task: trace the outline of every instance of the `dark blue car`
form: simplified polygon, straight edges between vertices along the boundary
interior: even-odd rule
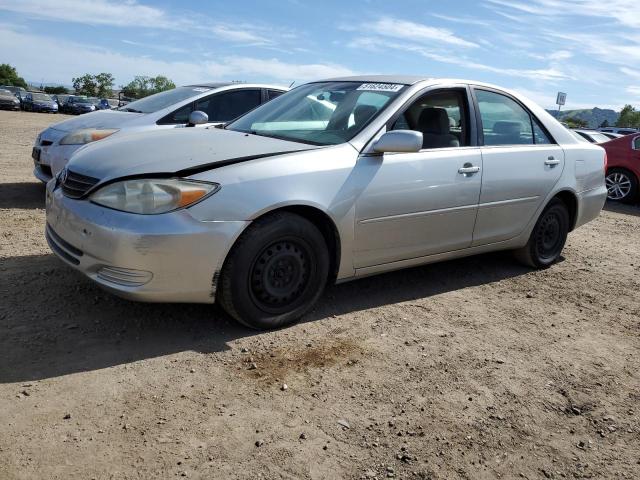
[[[22,107],[24,111],[41,112],[58,113],[58,104],[46,93],[28,92],[24,97],[22,103]]]
[[[80,114],[92,112],[96,110],[96,108],[89,98],[80,96],[70,96],[62,106],[61,111],[62,113],[66,113],[79,115]]]

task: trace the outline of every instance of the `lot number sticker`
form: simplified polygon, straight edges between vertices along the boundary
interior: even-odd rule
[[[376,91],[383,92],[396,92],[403,88],[403,84],[373,83],[366,83],[368,84],[363,84],[356,90]]]

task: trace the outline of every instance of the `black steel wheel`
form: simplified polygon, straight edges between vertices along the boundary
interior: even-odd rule
[[[322,293],[328,277],[329,267],[329,252],[323,235],[309,220],[289,212],[277,212],[255,221],[240,237],[227,257],[220,276],[217,294],[217,300],[230,315],[240,322],[252,328],[263,329],[279,328],[297,321],[314,305]]]
[[[515,252],[516,256],[522,263],[535,268],[545,268],[556,262],[559,258],[566,242],[569,229],[569,215],[567,207],[564,202],[558,199],[553,199],[547,206],[539,217],[526,245]]]

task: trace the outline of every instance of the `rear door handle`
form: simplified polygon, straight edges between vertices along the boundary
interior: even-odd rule
[[[552,156],[549,156],[547,160],[545,161],[545,165],[550,166],[554,166],[559,164],[560,162],[561,161],[557,160]]]
[[[465,166],[460,168],[459,167],[458,173],[466,175],[474,174],[479,172],[481,168],[477,166],[473,166],[469,164],[465,164]]]

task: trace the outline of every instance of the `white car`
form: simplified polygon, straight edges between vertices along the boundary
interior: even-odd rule
[[[84,145],[117,134],[165,128],[183,127],[189,125],[191,113],[199,110],[207,115],[199,115],[199,124],[213,125],[227,122],[284,93],[288,89],[279,86],[260,84],[216,83],[204,83],[195,85],[184,86],[150,96],[130,103],[116,110],[104,110],[87,114],[55,124],[40,133],[32,150],[35,177],[46,183],[61,171],[75,152]]]

